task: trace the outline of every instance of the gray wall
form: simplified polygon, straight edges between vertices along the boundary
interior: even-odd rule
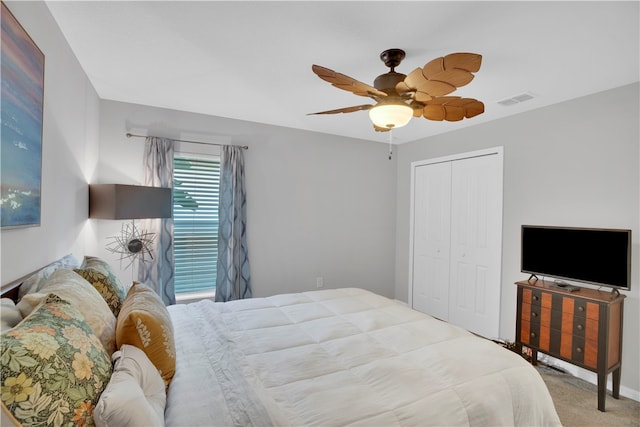
[[[10,229],[3,229],[0,233],[1,260],[0,277],[2,283],[16,279],[68,253],[83,255],[88,234],[86,230],[87,206],[88,201],[87,180],[96,164],[98,141],[99,98],[59,30],[44,2],[6,2],[7,6],[45,55],[44,110],[43,121],[41,206],[41,225],[37,227]]]
[[[500,325],[501,337],[513,339],[515,335],[516,293],[515,281],[526,279],[527,275],[520,272],[520,224],[535,224],[598,227],[628,228],[633,230],[632,292],[626,292],[624,320],[622,386],[634,390],[637,398],[640,387],[640,354],[638,333],[640,284],[639,279],[640,184],[639,87],[638,83],[495,121],[400,146],[398,153],[395,295],[397,299],[408,301],[410,174],[410,164],[414,161],[497,146],[504,146],[504,190],[501,318]]]
[[[250,147],[245,153],[248,206],[248,241],[254,296],[263,296],[286,292],[316,290],[316,277],[323,277],[325,288],[352,286],[362,287],[392,298],[394,294],[395,232],[395,162],[388,160],[387,147],[381,144],[235,120],[104,100],[101,105],[100,128],[100,161],[97,174],[91,182],[138,184],[142,182],[142,158],[144,139],[127,139],[124,134],[130,129],[142,129],[152,135],[209,141],[219,139]],[[115,221],[91,220],[97,231],[97,242],[119,231],[120,223]],[[117,259],[97,246],[96,251],[117,263]],[[123,278],[132,273],[122,271]]]

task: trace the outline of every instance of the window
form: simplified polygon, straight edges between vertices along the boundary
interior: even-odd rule
[[[218,158],[182,155],[177,153],[174,156],[174,181],[173,194],[175,293],[182,294],[189,292],[214,292],[216,284],[218,214],[220,163]]]

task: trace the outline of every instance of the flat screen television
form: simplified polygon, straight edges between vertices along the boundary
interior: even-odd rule
[[[537,276],[548,276],[559,279],[564,279],[630,291],[631,279],[631,230],[623,229],[588,228],[528,225],[521,225],[521,272]]]

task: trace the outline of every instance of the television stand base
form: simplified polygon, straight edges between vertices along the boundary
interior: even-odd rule
[[[565,290],[571,292],[576,292],[580,290],[580,287],[572,285],[563,281],[562,281],[557,280],[553,282],[553,286],[559,289]]]

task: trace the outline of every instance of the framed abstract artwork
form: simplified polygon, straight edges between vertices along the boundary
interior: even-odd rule
[[[1,102],[0,189],[0,223],[2,228],[33,226],[39,226],[41,222],[41,198],[44,74],[44,55],[3,2],[2,4],[1,23]]]

